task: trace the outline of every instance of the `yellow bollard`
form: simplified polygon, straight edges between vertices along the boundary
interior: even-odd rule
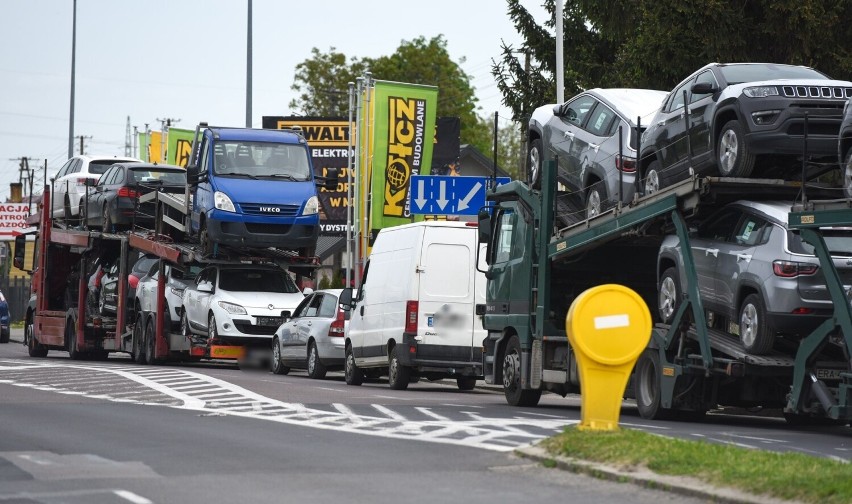
[[[651,336],[652,324],[651,316],[647,305],[635,291],[621,285],[607,284],[588,289],[574,300],[566,317],[566,333],[577,358],[581,390],[581,422],[578,428],[582,430],[617,430],[623,395],[629,376],[637,359],[646,347]]]

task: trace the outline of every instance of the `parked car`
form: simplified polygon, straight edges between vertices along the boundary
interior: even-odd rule
[[[274,265],[239,264],[235,265],[212,265],[201,270],[184,291],[182,300],[181,333],[189,339],[195,335],[209,338],[228,339],[267,338],[266,349],[271,348],[270,342],[278,327],[283,323],[285,312],[292,313],[304,298],[288,272]]]
[[[142,162],[136,158],[101,156],[79,155],[71,158],[62,166],[54,178],[52,204],[52,216],[62,218],[69,222],[81,216],[84,212],[83,200],[86,193],[86,180],[97,181],[114,163],[135,162]]]
[[[306,369],[311,378],[323,379],[329,369],[342,369],[344,362],[345,334],[350,316],[352,288],[318,290],[307,296],[276,331],[272,343],[271,371],[276,374],[287,374],[291,368]]]
[[[164,312],[168,314],[165,329],[170,330],[178,328],[180,324],[183,293],[188,283],[190,283],[200,271],[201,267],[197,265],[192,265],[184,267],[179,267],[165,262],[164,269],[166,280],[164,295],[165,300]],[[157,292],[160,273],[160,259],[155,259],[148,271],[139,280],[135,290],[135,297],[134,308],[137,313],[157,312]]]
[[[805,115],[808,117],[808,161],[817,166],[814,175],[836,167],[837,141],[842,119],[843,107],[852,94],[852,82],[835,80],[809,67],[766,63],[711,63],[701,68],[677,85],[669,95],[643,135],[640,168],[643,191],[652,192],[688,176],[690,169],[701,175],[718,175],[726,177],[750,177],[753,173],[765,177],[786,177],[801,174]]]
[[[119,265],[117,260],[109,267],[101,281],[101,288],[99,306],[100,313],[104,315],[110,314],[115,315],[117,307],[117,295],[119,272]],[[145,276],[153,264],[158,260],[156,256],[144,254],[132,261],[132,266],[128,274],[127,297],[129,301],[135,300],[135,291],[140,279]]]
[[[117,163],[108,169],[98,180],[96,185],[89,190],[85,216],[87,226],[100,228],[108,232],[137,225],[151,227],[154,221],[156,209],[153,202],[138,203],[139,196],[154,191],[184,194],[187,182],[186,173],[183,167],[142,163]]]
[[[832,315],[832,303],[812,247],[801,239],[797,231],[788,229],[786,225],[792,201],[755,202],[740,201],[724,206],[705,220],[689,235],[700,297],[704,307],[711,315],[708,324],[738,335],[746,351],[756,355],[765,354],[773,348],[777,336],[795,339],[805,336]],[[686,289],[686,278],[678,237],[667,235],[661,246],[658,258],[659,315],[663,322],[671,322]],[[852,281],[852,228],[825,228],[822,232],[837,269],[848,289]]]
[[[579,196],[587,218],[596,215],[616,201],[619,193],[623,202],[632,201],[635,191],[636,161],[640,135],[636,132],[637,118],[641,117],[642,126],[646,125],[666,97],[665,91],[638,89],[601,89],[597,88],[582,93],[561,104],[541,106],[534,111],[529,121],[528,182],[535,187],[540,186],[543,164],[546,159],[558,157],[558,180]]]
[[[0,291],[0,343],[8,343],[10,339],[10,315],[8,303],[3,293]]]

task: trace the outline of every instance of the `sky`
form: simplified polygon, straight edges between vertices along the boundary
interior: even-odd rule
[[[160,129],[160,120],[174,118],[173,126],[192,130],[199,121],[226,126],[245,126],[246,40],[247,0],[77,0],[76,88],[74,136],[84,135],[84,153],[124,156],[128,116],[131,127]],[[285,0],[253,0],[253,65],[252,126],[261,127],[262,116],[298,113],[288,107],[295,94],[291,89],[296,65],[310,58],[313,47],[326,54],[332,47],[350,57],[376,57],[393,54],[403,40],[444,35],[450,56],[471,78],[482,116],[509,116],[490,71],[492,60],[501,57],[501,41],[518,48],[522,40],[508,16],[506,0],[316,0],[312,2]],[[68,158],[73,10],[73,0],[8,0],[0,3],[0,110],[0,202],[9,195],[9,183],[19,180],[19,157],[29,156],[31,168],[37,165],[34,188],[41,187],[45,159],[50,179]],[[541,0],[521,1],[542,25],[546,15]],[[79,153],[79,139],[75,139],[74,154]]]

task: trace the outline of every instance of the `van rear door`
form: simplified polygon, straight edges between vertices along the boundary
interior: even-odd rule
[[[420,261],[418,335],[422,337],[418,350],[418,359],[467,362],[472,360],[474,305],[474,246],[476,239],[476,229],[472,227],[426,227]]]

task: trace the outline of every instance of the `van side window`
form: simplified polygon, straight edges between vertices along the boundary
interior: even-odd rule
[[[497,234],[496,249],[494,252],[495,263],[507,262],[512,256],[513,233],[516,217],[516,213],[505,212],[500,215],[500,219],[497,226]]]

